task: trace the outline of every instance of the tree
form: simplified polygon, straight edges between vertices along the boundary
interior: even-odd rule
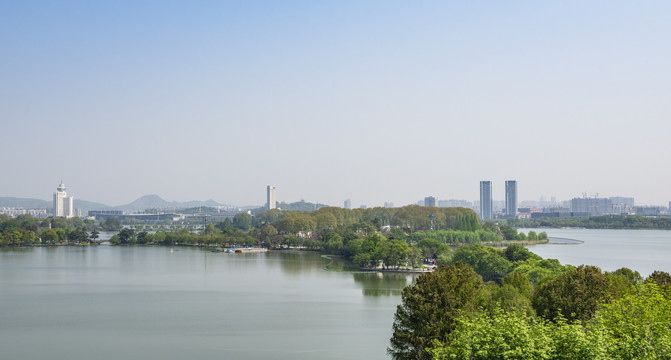
[[[671,302],[665,296],[663,290],[655,282],[650,282],[643,285],[639,285],[634,293],[625,296],[608,304],[604,304],[595,316],[591,328],[595,331],[603,331],[607,336],[607,358],[614,359],[671,359],[671,322],[670,324]]]
[[[502,233],[504,236],[505,240],[518,240],[519,237],[516,229],[505,225],[500,225],[500,229]]]
[[[433,344],[433,339],[445,341],[450,333],[455,329],[457,317],[462,313],[470,313],[476,310],[475,301],[483,286],[482,278],[476,274],[471,266],[461,263],[457,263],[449,266],[442,267],[433,272],[420,275],[414,285],[407,286],[403,291],[401,304],[397,308],[392,329],[393,333],[387,353],[394,359],[430,359],[430,353],[425,350]]]
[[[455,251],[451,260],[453,263],[462,262],[471,265],[479,275],[481,275],[485,281],[499,281],[511,271],[512,265],[503,255],[502,251],[497,249],[479,244],[471,244],[462,246]]]
[[[330,229],[334,228],[337,224],[337,218],[332,214],[327,212],[317,213],[317,214],[313,216],[313,220],[315,221],[317,230]]]
[[[72,242],[77,243],[85,242],[87,241],[89,236],[83,228],[78,228],[73,230],[68,233],[68,240]]]
[[[616,295],[609,287],[608,280],[598,267],[581,265],[577,268],[541,283],[536,288],[531,302],[538,315],[548,320],[554,320],[559,314],[570,322],[590,320],[602,302],[608,297]]]
[[[94,241],[99,238],[99,234],[100,234],[98,230],[94,229],[90,232],[89,238]]]
[[[468,359],[477,360],[500,359],[541,359],[564,360],[581,360],[585,359],[606,360],[603,332],[588,331],[580,324],[568,324],[563,318],[557,318],[554,323],[548,322],[525,313],[515,312],[506,312],[497,308],[492,314],[482,313],[472,318],[462,317],[459,321],[459,325],[445,345],[438,341],[434,341],[434,346],[430,351],[434,359]]]
[[[103,230],[110,231],[117,231],[121,229],[122,227],[121,221],[118,218],[112,217],[104,220],[103,224],[101,226]]]
[[[148,243],[150,237],[148,232],[146,231],[142,231],[138,233],[137,232],[136,240],[137,238],[137,243],[143,245]]]
[[[471,320],[467,318],[460,319],[459,323],[447,346],[442,346],[442,342],[436,342],[430,351],[433,359],[463,359],[478,360],[501,359],[519,360],[532,359],[549,359],[552,352],[551,344],[545,333],[544,324],[524,315],[504,312],[500,309],[495,309],[493,316],[482,314]]]
[[[664,288],[670,288],[671,286],[671,276],[669,273],[661,271],[654,271],[645,281],[646,283],[650,283],[652,282],[656,283],[659,287]]]
[[[126,228],[121,230],[118,234],[119,243],[123,245],[126,245],[130,243],[131,239],[135,235],[135,231],[134,230],[129,228]]]
[[[220,232],[221,231],[217,228],[216,228],[214,224],[210,223],[201,231],[202,236],[203,235],[218,235]]]
[[[386,252],[383,256],[382,260],[386,267],[392,267],[396,268],[406,261],[409,252],[409,248],[406,242],[399,240],[391,240],[388,247]]]
[[[324,250],[328,253],[333,254],[339,254],[342,250],[344,246],[343,239],[336,231],[330,231],[323,235],[324,246]]]
[[[245,212],[244,212],[236,214],[233,218],[232,223],[232,225],[236,228],[246,231],[250,229],[252,222],[253,219],[251,215]]]
[[[261,230],[261,236],[263,240],[267,242],[271,240],[273,236],[274,236],[278,233],[275,227],[269,224],[264,226]]]
[[[277,224],[277,228],[279,231],[296,234],[296,233],[304,231],[312,231],[316,228],[316,224],[314,220],[308,215],[302,214],[297,212],[293,212],[288,214],[281,219]]]
[[[637,285],[643,283],[643,279],[639,272],[638,271],[634,271],[628,268],[624,267],[613,272],[613,274],[621,276],[625,278],[633,285]]]
[[[504,255],[506,259],[512,262],[525,261],[530,258],[538,259],[539,260],[543,258],[533,253],[526,248],[522,246],[516,245],[511,245],[506,247],[504,251]]]
[[[272,224],[276,222],[282,218],[283,214],[280,209],[272,209],[256,214],[255,218],[256,218],[257,227],[261,227],[264,225]]]

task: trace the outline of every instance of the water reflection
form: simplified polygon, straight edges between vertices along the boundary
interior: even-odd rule
[[[389,273],[365,272],[363,273],[354,273],[353,276],[355,283],[362,288],[362,294],[365,296],[379,297],[380,296],[401,296],[403,288],[412,283],[416,275],[409,274]]]
[[[321,271],[322,267],[324,267],[328,261],[328,259],[323,258],[316,252],[290,251],[272,251],[268,253],[268,258],[277,259],[280,267],[285,274],[295,276],[304,275],[316,271]]]

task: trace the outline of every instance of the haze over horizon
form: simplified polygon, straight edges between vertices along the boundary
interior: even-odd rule
[[[441,1],[241,2],[118,1],[113,3],[32,1],[0,3],[0,108],[3,161],[0,196],[49,199],[62,179],[75,198],[115,205],[127,204],[144,195],[156,194],[169,201],[208,200],[241,206],[265,203],[265,185],[276,185],[278,200],[290,202],[304,200],[340,206],[349,197],[354,205],[380,206],[386,201],[402,207],[430,195],[440,199],[478,200],[480,180],[492,180],[494,199],[504,199],[504,180],[518,180],[518,200],[537,200],[542,196],[565,200],[587,194],[634,197],[637,204],[667,205],[671,198],[669,158],[671,76],[670,3],[663,1],[638,2],[608,1],[450,3]]]

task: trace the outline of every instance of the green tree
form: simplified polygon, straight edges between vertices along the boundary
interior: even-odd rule
[[[68,232],[68,240],[71,242],[78,243],[85,242],[87,241],[89,236],[83,228],[78,228]]]
[[[276,235],[278,233],[275,227],[269,224],[264,226],[261,230],[261,236],[264,241],[269,242],[271,241],[272,237]]]
[[[532,301],[533,306],[537,314],[548,320],[553,320],[559,315],[571,322],[576,320],[583,321],[591,319],[600,304],[610,296],[616,295],[609,288],[609,283],[607,278],[598,267],[581,265],[577,268],[541,283],[536,287]]]
[[[135,230],[128,228],[124,228],[116,235],[118,235],[119,243],[122,245],[126,245],[130,243],[135,234]]]
[[[646,278],[645,282],[648,283],[654,282],[655,283],[662,288],[670,288],[671,286],[671,276],[669,273],[661,271],[655,271],[647,278]]]
[[[397,268],[404,263],[407,259],[409,251],[409,247],[404,241],[395,239],[390,241],[388,247],[383,255],[382,260],[386,267],[390,267]]]
[[[414,284],[407,287],[403,290],[401,303],[397,308],[392,329],[393,333],[387,353],[394,359],[429,359],[431,355],[426,349],[432,345],[435,338],[444,342],[456,326],[456,320],[460,314],[474,312],[476,308],[475,301],[484,284],[481,277],[477,275],[471,266],[461,263],[458,263],[443,267],[433,272],[420,275]]]
[[[137,233],[136,237],[137,241],[137,243],[143,245],[148,243],[150,239],[149,233],[146,231],[142,231],[138,233]]]
[[[324,245],[324,249],[327,253],[334,254],[339,254],[343,249],[344,245],[343,238],[336,231],[330,231],[323,235]]]
[[[41,234],[41,238],[43,243],[48,244],[55,244],[58,240],[58,235],[56,231],[52,229],[45,229]]]
[[[250,229],[252,224],[252,216],[246,212],[242,212],[237,214],[233,217],[232,224],[235,228],[246,231]]]
[[[643,279],[639,272],[638,271],[634,271],[628,268],[624,267],[613,272],[613,274],[621,276],[628,280],[632,285],[637,285],[643,283]]]
[[[506,259],[512,262],[525,261],[530,258],[537,259],[539,260],[543,258],[533,253],[526,248],[522,246],[516,245],[508,245],[504,251],[504,255]]]
[[[485,281],[494,281],[498,282],[512,270],[512,263],[507,260],[503,255],[503,251],[490,247],[479,244],[472,244],[462,246],[455,251],[452,257],[452,263],[463,262],[472,266],[478,274],[482,276]]]
[[[636,287],[638,291],[602,306],[596,314],[590,327],[594,331],[603,331],[607,336],[607,357],[611,359],[671,359],[671,303],[665,296],[664,293],[655,282]]]
[[[471,359],[475,360],[502,359],[539,359],[562,360],[606,360],[604,343],[605,339],[602,332],[592,331],[586,331],[582,325],[576,324],[569,324],[560,317],[551,323],[522,312],[507,312],[497,309],[492,314],[482,313],[472,318],[465,317],[459,318],[459,324],[446,345],[436,340],[430,351],[434,359]]]
[[[101,226],[103,230],[108,231],[117,231],[121,229],[122,227],[121,221],[118,218],[112,217],[104,220]]]
[[[282,232],[291,233],[295,234],[299,232],[314,231],[316,227],[315,221],[308,215],[302,214],[297,212],[293,212],[288,214],[281,219],[277,224],[277,230]]]

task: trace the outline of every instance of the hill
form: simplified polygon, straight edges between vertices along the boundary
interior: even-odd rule
[[[178,202],[174,201],[170,202],[163,199],[157,195],[145,195],[128,204],[116,206],[111,206],[96,202],[92,202],[75,198],[73,206],[77,209],[81,209],[84,215],[91,210],[107,210],[142,211],[149,208],[191,208],[203,206],[204,207],[213,207],[226,206],[211,199],[204,201],[198,201]],[[0,197],[0,208],[4,207],[11,208],[21,207],[27,209],[51,209],[53,205],[52,201],[29,198],[5,197]]]

